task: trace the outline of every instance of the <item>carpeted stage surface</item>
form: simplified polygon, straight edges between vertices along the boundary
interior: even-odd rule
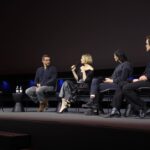
[[[106,118],[99,116],[86,116],[82,113],[77,113],[71,112],[60,114],[53,112],[45,112],[41,113],[35,112],[0,112],[0,131],[6,131],[20,133],[26,133],[31,135],[31,150],[46,150],[62,148],[65,149],[99,149],[103,148],[108,149],[112,148],[115,149],[119,149],[124,148],[129,149],[133,147],[137,149],[143,149],[147,146],[150,147],[150,119],[148,118],[141,119],[137,118],[123,118],[125,117],[117,118]]]

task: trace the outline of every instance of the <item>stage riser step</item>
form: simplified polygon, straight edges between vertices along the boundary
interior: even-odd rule
[[[0,131],[0,150],[30,150],[31,144],[31,136],[28,134],[21,133],[17,133],[5,131]]]

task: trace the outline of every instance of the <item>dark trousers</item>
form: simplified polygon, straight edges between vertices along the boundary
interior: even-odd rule
[[[102,78],[93,78],[91,86],[90,94],[92,94],[96,95],[97,100],[98,98],[100,102],[100,104],[103,98],[104,94],[105,93],[100,92],[107,89],[111,89],[115,90],[115,91],[112,101],[112,107],[114,107],[118,109],[119,109],[122,101],[123,97],[122,89],[120,85],[113,83],[103,83],[103,82]]]
[[[129,83],[123,86],[123,93],[125,98],[128,102],[129,103],[130,103],[135,110],[144,109],[146,108],[146,105],[144,101],[140,99],[140,98],[137,93],[136,90],[141,87],[150,87],[150,81],[136,81],[138,82]]]

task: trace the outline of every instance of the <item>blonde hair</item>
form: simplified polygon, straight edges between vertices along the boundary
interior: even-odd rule
[[[93,59],[91,55],[91,54],[86,53],[88,54],[83,54],[82,57],[84,58],[85,62],[84,63],[88,64],[92,64],[93,63]]]

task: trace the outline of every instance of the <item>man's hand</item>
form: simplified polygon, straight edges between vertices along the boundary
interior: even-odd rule
[[[133,79],[132,83],[133,82],[136,82],[140,80],[138,79]]]
[[[40,87],[42,85],[38,84],[37,83],[37,87]]]
[[[139,81],[146,81],[147,79],[148,78],[144,75],[143,75],[139,77]]]
[[[109,78],[105,78],[104,83],[113,83],[113,80]]]

